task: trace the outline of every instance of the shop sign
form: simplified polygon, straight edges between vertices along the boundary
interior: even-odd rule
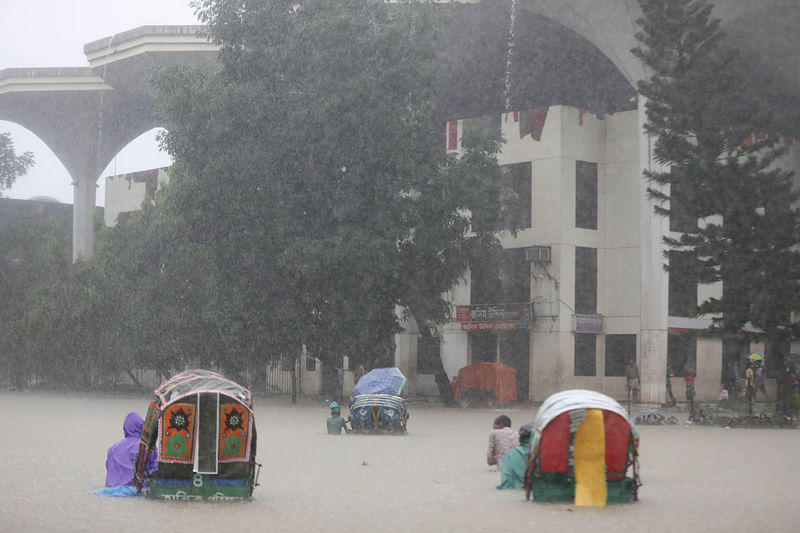
[[[457,306],[456,311],[456,318],[458,322],[492,322],[515,321],[526,321],[530,320],[530,304],[526,303],[512,303],[508,304],[481,304]]]

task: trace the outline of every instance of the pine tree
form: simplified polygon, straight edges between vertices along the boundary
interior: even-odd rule
[[[657,201],[656,213],[675,216],[680,209],[700,220],[697,228],[676,238],[665,238],[669,249],[693,253],[696,258],[681,269],[666,267],[673,276],[688,277],[700,283],[723,282],[722,297],[710,298],[698,305],[698,314],[713,317],[712,329],[739,333],[749,324],[771,340],[784,341],[797,335],[797,324],[791,324],[791,312],[800,309],[800,257],[796,248],[800,235],[800,218],[797,207],[798,191],[792,187],[793,173],[779,168],[782,149],[779,136],[764,119],[771,115],[767,101],[745,99],[742,83],[735,51],[723,48],[719,21],[711,18],[712,5],[704,0],[640,0],[643,17],[637,21],[641,30],[636,36],[640,45],[632,51],[649,70],[649,76],[639,83],[639,92],[646,100],[646,132],[655,138],[653,158],[667,170],[644,172],[651,184],[648,192]],[[679,190],[681,205],[671,201]]]

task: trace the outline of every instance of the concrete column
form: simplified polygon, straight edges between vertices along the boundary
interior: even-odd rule
[[[642,391],[641,398],[643,402],[663,403],[666,394],[665,377],[667,358],[668,316],[668,277],[663,268],[665,260],[663,254],[664,249],[663,238],[669,232],[669,220],[654,213],[654,202],[647,196],[647,189],[651,184],[643,177],[640,182],[640,240],[641,244],[640,343],[640,372]],[[640,170],[650,169],[653,165],[651,151],[652,139],[644,133],[643,126],[646,120],[645,107],[645,98],[640,95],[638,104],[639,136],[639,154]]]
[[[395,365],[407,378],[406,384],[403,391],[403,395],[407,397],[414,397],[417,393],[417,381],[418,333],[403,332],[395,335]]]
[[[413,317],[404,318],[404,309],[396,306],[395,312],[403,331],[394,335],[395,345],[394,364],[407,378],[406,384],[403,391],[403,395],[407,397],[414,397],[417,393],[417,368],[419,328],[416,321]]]
[[[73,262],[77,262],[81,258],[93,258],[94,250],[93,216],[96,200],[96,192],[97,186],[95,180],[90,178],[76,178],[73,184]]]

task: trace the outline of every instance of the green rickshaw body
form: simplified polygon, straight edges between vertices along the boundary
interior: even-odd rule
[[[187,370],[172,377],[157,388],[146,415],[136,465],[135,483],[139,492],[150,498],[169,500],[233,501],[250,499],[257,483],[256,442],[256,430],[250,390],[216,373],[205,370]],[[144,469],[152,452],[158,454],[158,469],[148,474]]]

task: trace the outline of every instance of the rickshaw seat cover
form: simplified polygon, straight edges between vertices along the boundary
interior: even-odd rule
[[[622,479],[626,470],[630,439],[635,432],[626,411],[617,401],[603,394],[594,391],[575,389],[556,393],[547,398],[539,409],[534,425],[534,440],[531,448],[539,451],[540,468],[542,472],[567,473],[569,468],[564,468],[564,461],[569,461],[571,411],[583,409],[600,409],[604,411],[607,471],[610,475],[608,479]],[[549,427],[554,424],[553,429]]]
[[[567,474],[569,470],[570,420],[570,413],[563,413],[551,421],[543,431],[539,453],[540,467],[543,472],[561,473]]]
[[[614,480],[624,479],[627,466],[627,462],[631,430],[629,423],[617,414],[609,411],[603,411],[604,419],[606,465],[607,479]]]

